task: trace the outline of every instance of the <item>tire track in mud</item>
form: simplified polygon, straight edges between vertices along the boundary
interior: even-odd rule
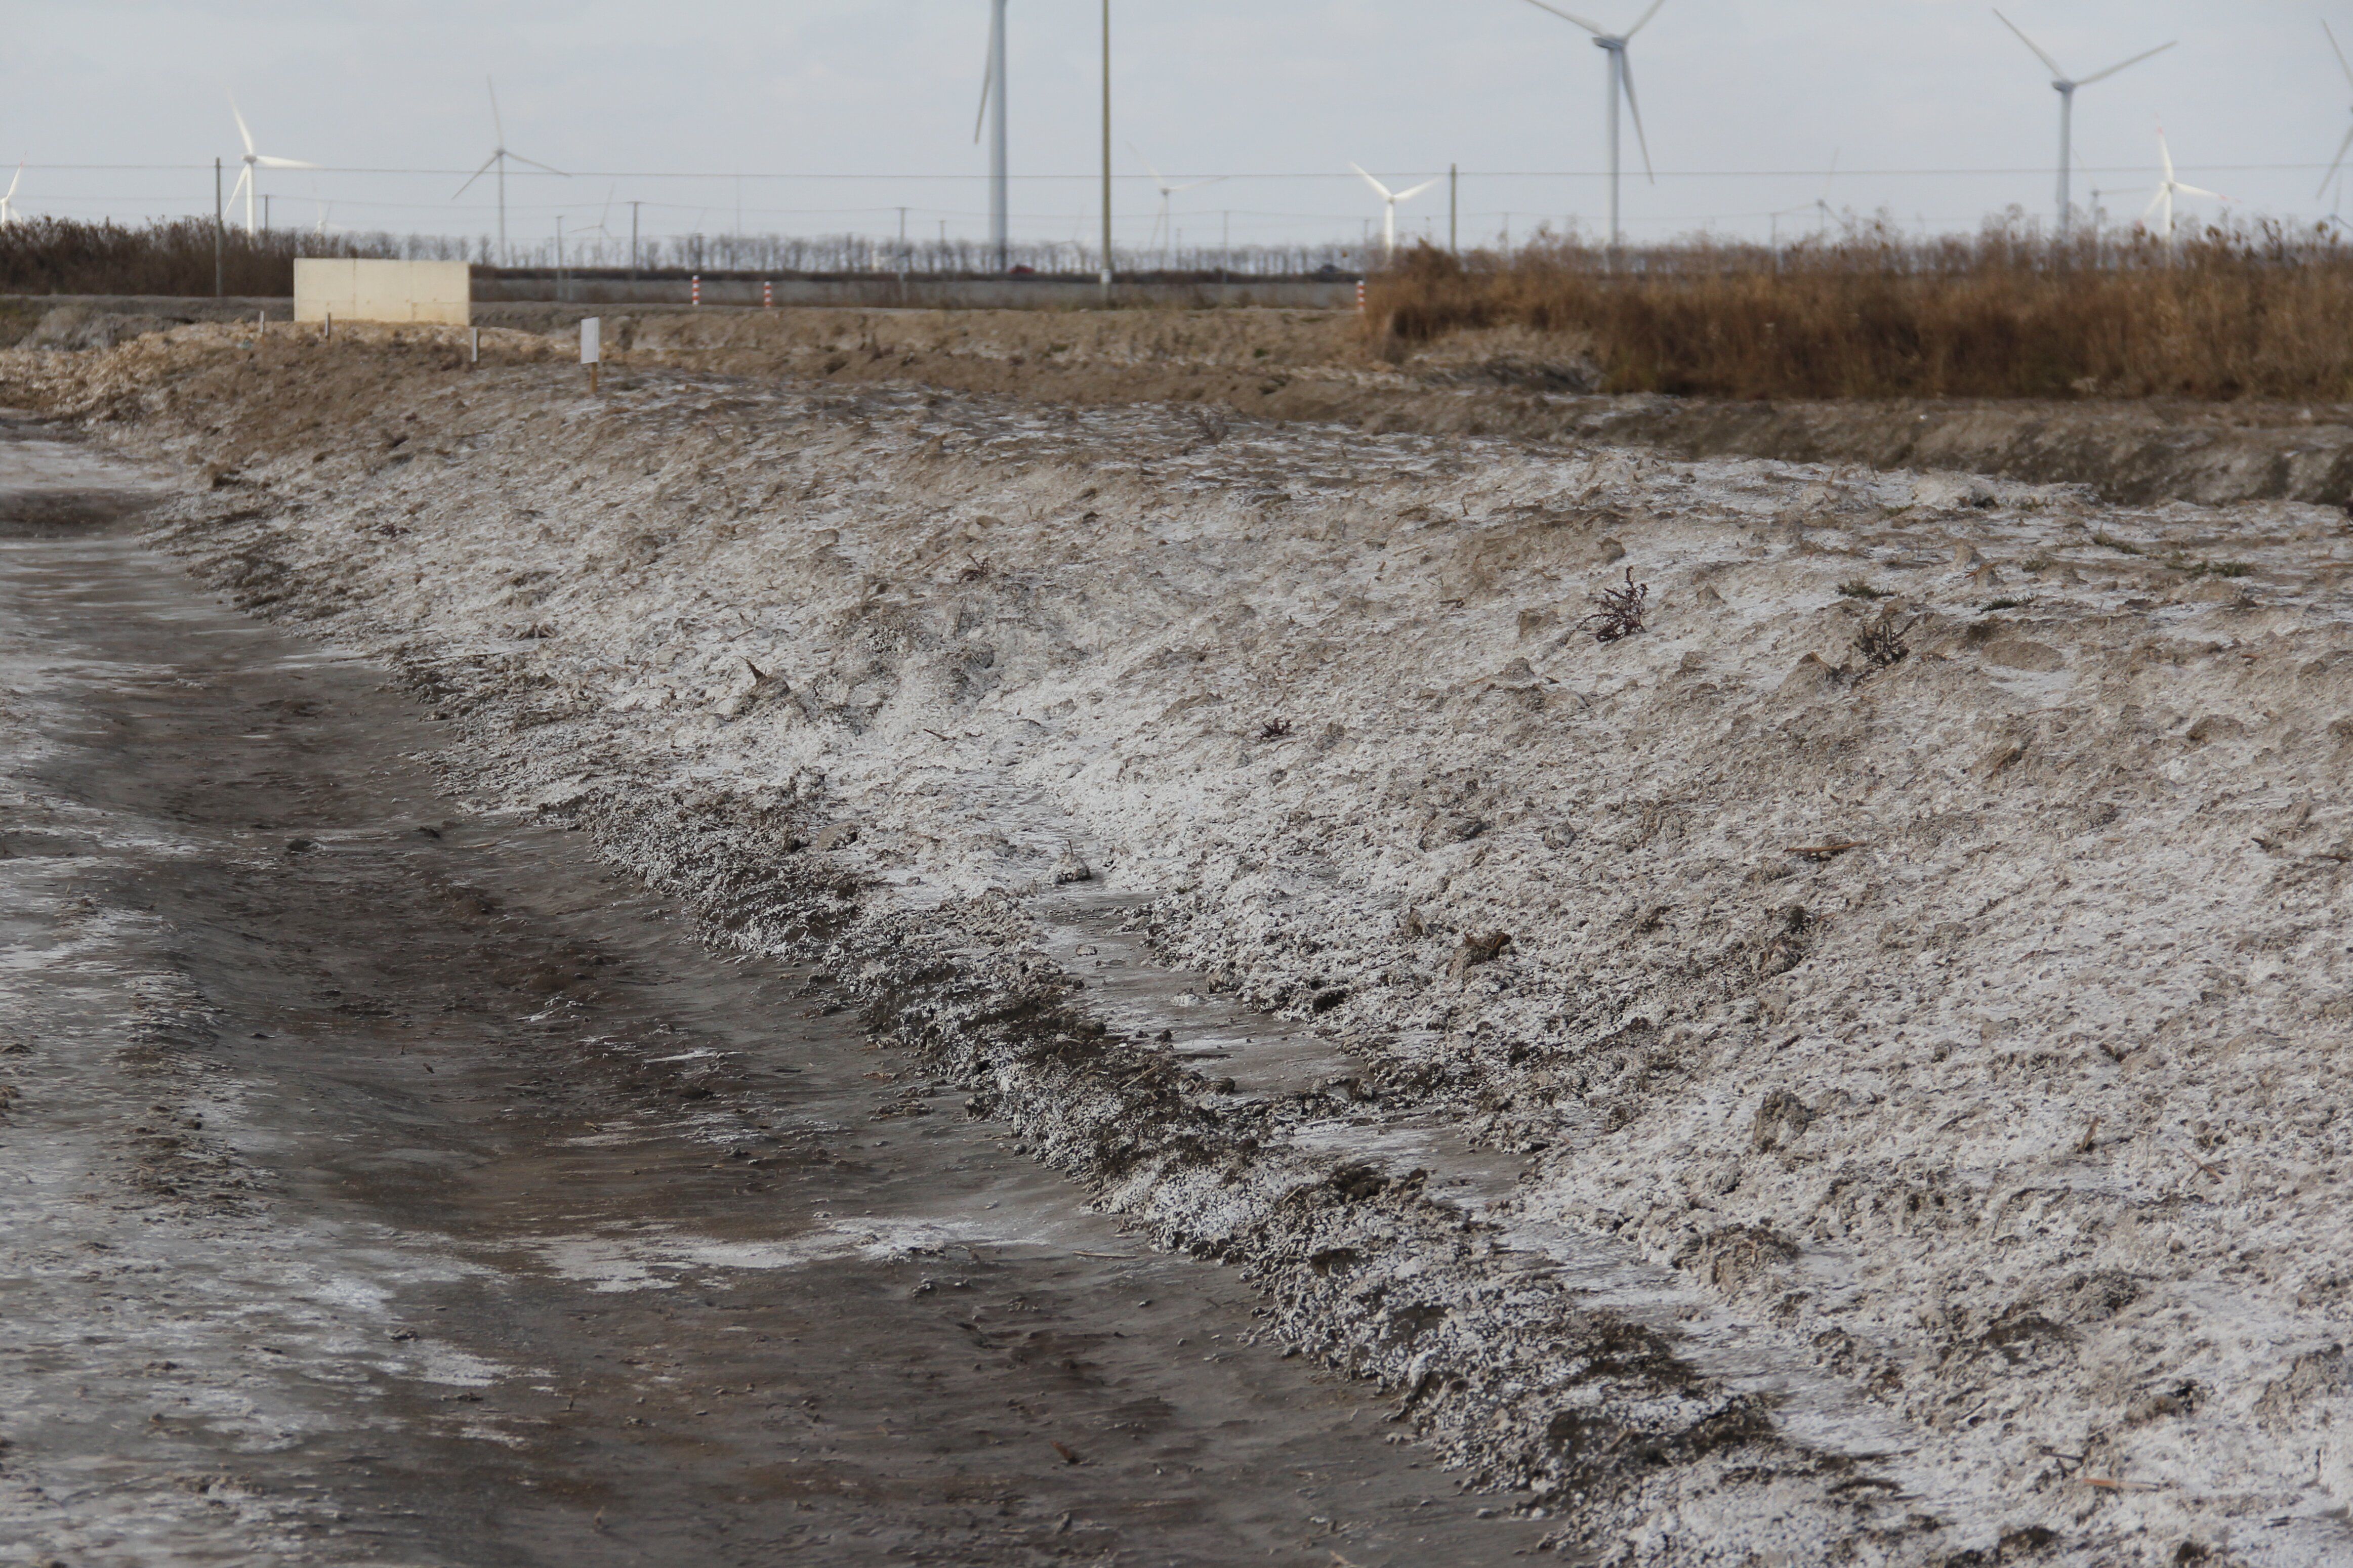
[[[1528,1549],[1544,1529],[1462,1496],[1345,1380],[1280,1354],[1229,1274],[1145,1247],[902,1057],[872,1050],[834,976],[803,963],[730,963],[698,943],[675,908],[594,861],[582,837],[515,816],[457,812],[408,756],[448,736],[380,688],[380,672],[216,607],[121,535],[120,500],[71,496],[88,469],[17,442],[0,464],[0,594],[7,602],[8,886],[9,1106],[0,1142],[26,1182],[0,1187],[20,1248],[0,1288],[17,1341],[0,1361],[0,1540],[41,1560],[453,1563],[1060,1563],[1149,1552],[1155,1562],[1489,1563]]]

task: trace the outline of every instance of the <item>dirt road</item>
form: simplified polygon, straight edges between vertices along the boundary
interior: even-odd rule
[[[145,481],[15,428],[0,445],[0,1562],[85,1565],[197,1563],[1492,1563],[1525,1552],[1545,1528],[1457,1491],[1356,1386],[1254,1342],[1250,1292],[1217,1267],[1154,1254],[950,1096],[872,1050],[825,974],[715,957],[672,910],[596,862],[578,836],[453,804],[415,760],[445,732],[370,666],[229,611],[130,539]]]

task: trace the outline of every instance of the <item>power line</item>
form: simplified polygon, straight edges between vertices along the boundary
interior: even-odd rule
[[[1659,179],[1728,179],[1987,177],[2048,176],[2050,167],[1989,167],[1656,170]],[[987,174],[862,174],[741,171],[572,170],[571,178],[628,179],[922,182],[987,181]],[[26,171],[207,173],[210,163],[27,163]],[[2176,170],[2206,173],[2306,173],[2332,166],[2321,162],[2216,163],[2179,163]],[[1227,181],[1353,181],[1354,174],[1318,170],[1246,173],[1209,176],[1196,172],[1168,174],[1168,179],[1213,177]],[[322,165],[307,173],[389,176],[465,177],[470,169]],[[1465,170],[1460,172],[1464,179],[1606,179],[1607,170]],[[2158,164],[2093,165],[2077,163],[2077,172],[2096,174],[2135,174],[2159,172]],[[1009,179],[1026,182],[1100,182],[1101,173],[1008,174]],[[1113,178],[1134,184],[1151,184],[1149,174],[1122,174]],[[516,178],[548,179],[557,175],[518,173]],[[1433,170],[1402,172],[1400,178],[1433,174]]]

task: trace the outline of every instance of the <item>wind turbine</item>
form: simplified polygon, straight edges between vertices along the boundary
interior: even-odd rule
[[[230,192],[229,200],[233,205],[239,190],[243,191],[246,205],[246,230],[249,237],[258,232],[255,219],[256,174],[259,168],[292,169],[317,169],[321,166],[311,163],[258,154],[251,133],[231,93],[228,100],[245,149],[242,158],[243,168],[236,185]]]
[[[2177,180],[2175,167],[2160,124],[2158,133],[2163,174],[2156,194],[2142,217],[2144,224],[2151,214],[2163,210],[2162,235],[2170,242],[2174,234],[2174,198],[2177,194],[2203,197],[2220,202],[2231,199],[2213,192],[2184,184]]]
[[[1145,157],[1131,141],[1130,147],[1152,175],[1160,196],[1160,202],[1152,232],[1152,239],[1147,239],[1147,249],[1155,239],[1172,232],[1170,201],[1173,195],[1219,182],[1223,176],[1203,179],[1173,185]],[[1167,253],[1164,247],[1163,265],[1165,270],[1168,264]]]
[[[1655,184],[1630,75],[1627,48],[1631,37],[1654,16],[1665,0],[1655,0],[1623,34],[1610,34],[1597,25],[1540,0],[1528,2],[1589,32],[1595,45],[1605,52],[1608,80],[1608,140],[1609,168],[1609,204],[1610,241],[1613,250],[1620,244],[1620,101],[1621,91],[1635,129],[1644,162],[1646,175]]]
[[[506,165],[510,160],[563,176],[565,172],[510,152],[504,145],[502,121],[497,103],[494,82],[486,77],[496,136],[494,150],[485,162],[453,195],[452,201],[459,197],[495,164],[497,168],[496,182],[500,253],[502,265],[507,258],[507,244],[505,191]]]
[[[2353,151],[2353,129],[2348,129],[2316,195],[2325,194],[2330,182],[2337,177],[2349,151]],[[2349,61],[2324,19],[2322,26],[2349,84],[2353,84],[2353,63]]]
[[[975,142],[979,142],[985,123],[990,132],[991,242],[999,273],[1009,271],[1007,86],[1006,81],[1006,31],[1007,0],[991,0],[991,26],[980,104],[976,122]]]
[[[1382,198],[1385,204],[1384,234],[1385,257],[1393,258],[1396,246],[1396,216],[1398,204],[1433,187],[1439,181],[1434,178],[1403,191],[1392,193],[1388,187],[1352,161],[1350,165]]]
[[[24,162],[20,161],[5,195],[0,195],[0,227],[5,227],[14,224],[16,220],[13,205],[13,199],[18,186],[25,165]]]
[[[2176,46],[2177,39],[2142,52],[2104,70],[2081,79],[2070,79],[2054,59],[1997,9],[1993,13],[2053,73],[2052,88],[2061,97],[2060,142],[2057,184],[2058,226],[2063,234],[2071,224],[2070,174],[2072,163],[2072,116],[2073,94],[2078,88],[2094,83]]]

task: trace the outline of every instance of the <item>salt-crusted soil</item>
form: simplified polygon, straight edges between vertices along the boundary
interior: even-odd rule
[[[1400,1415],[1451,1457],[1562,1518],[1561,1541],[1630,1563],[2331,1563],[2353,1557],[2344,1046],[2349,1021],[2345,764],[2353,722],[2345,513],[2295,502],[2116,506],[2064,488],[1290,425],[1161,406],[1064,407],[883,384],[848,389],[640,368],[596,399],[540,340],[498,338],[480,369],[427,336],[319,345],[195,327],[102,353],[0,359],[0,397],[98,419],[108,442],[201,475],[158,538],[246,605],[381,650],[465,731],[443,763],[474,790],[578,822],[755,946],[829,942],[886,1037],[969,1083],[1041,1153],[1169,1240],[1232,1258],[1261,1279],[1285,1332],[1397,1389]],[[1293,1089],[1239,1036],[1201,1052],[1148,1020],[1238,1001],[1291,1021],[1343,1061]],[[1132,1001],[1104,980],[1121,900],[1129,934],[1196,979]],[[1602,588],[1645,587],[1645,629],[1603,644],[1584,621]]]

